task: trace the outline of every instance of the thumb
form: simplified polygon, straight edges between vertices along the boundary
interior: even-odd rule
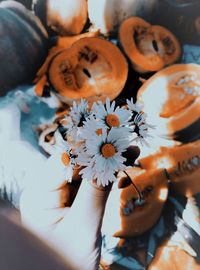
[[[57,152],[55,152],[52,156],[48,158],[43,166],[42,170],[39,173],[38,171],[39,176],[38,178],[40,186],[45,186],[45,189],[51,191],[56,190],[69,180],[67,176],[68,175],[67,171],[69,170],[68,166],[65,166],[62,161],[61,158],[61,153]]]
[[[75,221],[81,221],[82,226],[88,227],[88,228],[92,229],[96,228],[97,231],[100,230],[107,199],[109,195],[112,185],[111,183],[110,185],[105,187],[101,187],[97,186],[95,182],[91,183],[84,179],[81,184],[80,188],[73,204],[71,208],[71,212],[73,213],[77,213],[78,214],[72,216]]]
[[[57,226],[56,229],[57,239],[61,239],[57,246],[61,252],[73,265],[79,269],[88,270],[93,270],[98,269],[98,264],[100,259],[101,243],[101,229],[103,217],[107,199],[109,195],[111,189],[111,185],[105,188],[100,188],[95,185],[97,184],[92,184],[84,179],[82,182],[77,195],[73,204],[69,212],[64,218]]]
[[[75,233],[75,229],[80,232],[80,230],[93,236],[100,233],[102,222],[103,217],[107,200],[112,186],[112,184],[106,187],[98,187],[95,183],[91,183],[83,179],[80,187],[72,206],[69,212],[63,220],[62,222],[62,226],[69,229],[70,225],[73,227],[71,228]],[[70,218],[70,224],[69,223]]]

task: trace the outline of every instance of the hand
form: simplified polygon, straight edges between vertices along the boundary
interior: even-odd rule
[[[31,185],[25,189],[21,197],[20,204],[20,208],[23,222],[29,226],[33,231],[41,236],[53,246],[70,264],[78,269],[85,270],[94,270],[98,268],[100,258],[101,242],[101,227],[107,199],[111,189],[112,184],[104,188],[98,188],[95,183],[91,184],[84,179],[81,183],[77,195],[76,194],[79,184],[75,181],[76,184],[67,184],[63,176],[63,164],[61,163],[59,154],[53,154],[44,165],[31,175]],[[70,208],[69,196],[76,197]],[[137,158],[138,153],[133,153],[133,159]]]
[[[100,256],[101,240],[101,227],[106,201],[110,191],[110,187],[101,190],[84,180],[82,181],[77,195],[71,207],[65,207],[66,204],[69,205],[69,195],[75,194],[78,188],[78,184],[67,184],[63,176],[63,166],[58,155],[54,155],[47,160],[45,164],[40,167],[31,177],[31,184],[24,191],[20,200],[20,209],[23,222],[37,234],[48,241],[59,253],[63,255],[68,262],[79,269],[93,270],[98,268]]]

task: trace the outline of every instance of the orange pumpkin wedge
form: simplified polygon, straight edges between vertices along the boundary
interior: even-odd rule
[[[36,77],[34,81],[35,84],[36,82],[35,91],[36,95],[41,96],[42,96],[44,88],[47,85],[49,87],[47,76],[48,69],[51,62],[54,57],[63,50],[66,49],[70,48],[75,42],[82,38],[89,37],[96,37],[100,34],[99,33],[98,31],[94,32],[87,32],[79,35],[62,37],[60,36],[57,37],[55,46],[54,46],[50,49],[47,57],[45,61],[41,67],[38,71]]]
[[[49,81],[50,83],[65,103],[70,103],[74,100],[84,98],[97,97],[104,100],[108,96],[111,100],[118,96],[125,84],[128,72],[128,68],[126,60],[118,48],[110,42],[100,38],[91,37],[81,39],[76,42],[68,49],[62,51],[54,57],[49,67],[48,74]]]
[[[97,31],[95,32],[87,32],[79,35],[62,37],[60,36],[57,37],[55,46],[52,47],[49,51],[48,57],[46,58],[45,62],[42,66],[37,73],[37,76],[35,80],[36,82],[38,77],[39,78],[47,72],[49,64],[52,59],[56,54],[65,49],[69,48],[77,41],[82,38],[89,37],[94,37],[98,36],[99,32]]]
[[[146,112],[151,121],[156,125],[160,134],[174,137],[181,141],[182,139],[186,142],[192,141],[199,136],[200,104],[200,66],[195,64],[177,64],[166,68],[158,72],[145,82],[139,90],[136,98],[144,104],[144,112]],[[148,101],[152,100],[152,102]]]
[[[195,270],[199,270],[200,268],[199,263],[195,260],[196,259],[183,249],[184,245],[180,242],[170,241],[170,239],[168,239],[157,249],[156,253],[152,262],[148,268],[150,270],[161,270],[159,269],[165,270],[174,269],[189,270],[187,269]]]
[[[169,65],[175,62],[180,56],[181,52],[181,48],[179,42],[176,38],[170,31],[165,28],[161,26],[151,24],[138,17],[131,17],[122,23],[119,29],[119,39],[122,47],[125,53],[131,62],[134,69],[140,73],[143,73],[157,71],[161,69],[165,66]]]
[[[139,163],[143,169],[149,170],[161,168],[166,169],[171,180],[171,187],[177,192],[184,195],[188,195],[194,194],[200,192],[199,178],[200,176],[200,140],[195,141],[195,142],[173,147],[161,147],[160,151],[157,153],[141,159],[140,158]]]
[[[103,225],[102,231],[109,235],[112,235],[116,237],[131,237],[142,234],[151,228],[156,222],[160,216],[168,195],[168,182],[167,178],[163,169],[159,169],[151,170],[147,171],[142,169],[136,168],[130,168],[127,172],[136,186],[142,193],[144,197],[144,202],[140,204],[137,204],[138,195],[134,187],[131,185],[122,189],[115,189],[114,187],[109,196],[107,203]]]

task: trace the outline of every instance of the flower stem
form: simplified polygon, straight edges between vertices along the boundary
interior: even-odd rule
[[[142,201],[143,199],[143,195],[142,194],[134,183],[131,178],[125,170],[124,172],[131,182],[131,183],[136,191],[138,195],[139,200]]]

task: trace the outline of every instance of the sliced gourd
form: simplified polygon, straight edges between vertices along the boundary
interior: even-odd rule
[[[120,27],[119,32],[119,39],[122,47],[125,53],[131,62],[135,70],[142,73],[153,71],[157,71],[161,69],[165,66],[169,65],[173,63],[180,57],[181,49],[180,45],[178,41],[174,35],[168,30],[162,26],[152,25],[149,23],[138,17],[131,17],[123,22]]]
[[[199,121],[200,115],[200,66],[195,64],[177,64],[166,68],[158,72],[145,82],[139,90],[137,96],[138,100],[142,102],[144,106],[144,110],[148,115],[150,121],[155,124],[160,135],[168,135],[173,134],[186,128]],[[192,137],[197,130],[188,129],[188,137]]]
[[[127,78],[128,68],[126,60],[118,48],[110,42],[100,38],[91,37],[81,39],[76,42],[68,49],[62,51],[54,57],[49,67],[48,75],[49,81],[65,102],[70,102],[75,99],[88,98],[96,96],[101,99],[110,98],[111,100],[118,96],[125,84]]]

